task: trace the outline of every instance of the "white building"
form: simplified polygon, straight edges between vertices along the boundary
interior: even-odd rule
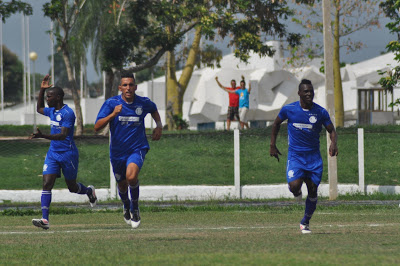
[[[277,51],[274,57],[267,57],[261,58],[255,54],[251,55],[248,64],[241,62],[231,54],[224,56],[221,62],[221,68],[204,68],[194,71],[187,89],[184,95],[183,112],[183,118],[188,121],[191,129],[196,129],[207,123],[214,124],[217,129],[224,128],[228,106],[228,94],[217,85],[215,79],[217,75],[222,85],[229,87],[232,79],[236,80],[238,85],[242,74],[245,78],[247,85],[251,82],[252,90],[250,97],[250,109],[248,113],[249,120],[254,122],[253,125],[260,126],[270,124],[276,117],[282,106],[299,99],[297,93],[298,85],[303,78],[312,80],[315,91],[315,102],[325,107],[326,103],[325,94],[325,76],[319,70],[321,66],[321,60],[313,60],[309,66],[296,69],[289,68],[282,57],[277,43],[271,43]],[[378,82],[381,76],[376,71],[381,70],[386,70],[395,65],[394,55],[390,53],[365,61],[342,68],[343,93],[345,114],[345,125],[353,125],[358,123],[358,89],[365,89],[380,88]],[[165,89],[165,78],[164,76],[151,81],[139,84],[137,94],[153,98],[161,112],[162,117],[165,117],[166,94]],[[394,119],[398,118],[397,112],[379,112],[370,112],[370,122],[376,124],[394,123]],[[400,93],[396,89],[392,97],[396,99],[400,97]],[[374,102],[376,110],[378,106],[378,95],[375,95],[376,100]],[[181,72],[177,72],[177,77],[181,76]],[[386,104],[380,99],[382,105]],[[387,95],[381,95],[383,99]],[[389,103],[393,100],[389,97]],[[362,101],[366,98],[361,96]]]
[[[228,106],[228,94],[218,86],[215,80],[217,75],[222,85],[229,87],[233,78],[239,84],[242,74],[245,78],[247,85],[251,82],[252,90],[250,97],[250,108],[248,116],[252,126],[266,126],[274,120],[282,106],[291,102],[298,100],[297,90],[301,79],[305,78],[312,81],[315,89],[315,102],[325,107],[325,77],[319,70],[322,60],[314,60],[309,66],[297,69],[291,68],[285,63],[277,42],[271,42],[277,51],[273,58],[265,57],[261,58],[256,54],[251,55],[248,64],[241,62],[231,54],[224,56],[221,62],[221,68],[204,68],[195,70],[184,95],[183,110],[183,118],[188,121],[191,129],[196,129],[206,127],[224,128]],[[375,92],[370,94],[360,94],[359,89],[380,88],[378,70],[387,70],[389,66],[395,66],[394,55],[391,53],[342,68],[343,93],[346,125],[355,125],[359,120],[359,106],[365,101],[371,102],[375,109],[386,110],[385,94]],[[139,84],[137,94],[151,98],[157,104],[163,123],[165,123],[166,103],[165,76]],[[0,124],[33,124],[33,105],[24,108],[22,105],[6,108],[0,119]],[[98,98],[85,98],[81,100],[84,124],[93,124],[104,99],[102,96]],[[389,112],[366,112],[370,123],[378,124],[393,123],[398,118],[397,109]],[[36,114],[37,124],[49,124],[48,118]],[[152,117],[146,116],[146,127],[152,127]],[[400,93],[395,89],[393,99],[400,98]],[[74,107],[72,100],[66,102],[70,107]],[[237,123],[232,123],[233,128],[238,127]],[[177,72],[177,77],[181,76],[181,72]],[[390,96],[388,102],[392,101]]]

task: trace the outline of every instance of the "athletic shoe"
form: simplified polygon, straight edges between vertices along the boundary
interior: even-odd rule
[[[95,207],[97,202],[97,198],[95,193],[95,189],[94,186],[90,185],[87,187],[91,189],[91,193],[89,194],[88,195],[89,200],[90,204],[91,207]]]
[[[139,210],[134,210],[132,214],[131,225],[133,229],[135,229],[139,227],[141,219],[140,220],[140,215]]]
[[[47,219],[40,218],[42,219],[32,219],[32,222],[34,226],[42,228],[46,230],[50,229],[49,228],[49,223]]]
[[[310,234],[311,232],[310,227],[309,229],[309,224],[300,224],[300,229],[303,235],[304,234]]]
[[[124,209],[124,221],[129,225],[131,225],[131,218],[132,220],[131,214],[129,209]]]

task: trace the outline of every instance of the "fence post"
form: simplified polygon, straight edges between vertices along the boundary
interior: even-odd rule
[[[241,194],[240,177],[240,150],[239,131],[238,129],[234,129],[234,178],[235,190],[235,194],[236,198],[241,198]]]
[[[117,189],[116,180],[115,180],[113,171],[112,166],[110,161],[110,199],[117,199]],[[111,131],[109,134],[109,145],[111,145]]]
[[[365,181],[364,162],[364,129],[362,128],[358,128],[358,155],[359,183],[359,191],[364,194],[365,194]]]

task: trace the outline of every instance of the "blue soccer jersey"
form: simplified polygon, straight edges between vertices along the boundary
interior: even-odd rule
[[[322,129],[322,125],[327,126],[332,123],[328,112],[315,102],[310,110],[303,109],[299,101],[284,106],[278,115],[282,121],[288,119],[288,132],[289,150],[301,152],[308,151],[319,151],[319,135]]]
[[[73,111],[69,106],[65,104],[60,110],[55,110],[55,107],[49,108],[44,108],[44,115],[50,117],[51,131],[52,135],[61,133],[61,128],[64,127],[69,128],[69,132],[65,140],[51,140],[49,151],[56,152],[63,152],[72,150],[76,148],[73,138],[74,131],[75,115]]]
[[[116,106],[122,104],[122,110],[114,119],[110,121],[111,142],[110,149],[110,156],[111,160],[126,159],[130,155],[129,151],[133,152],[137,150],[148,149],[150,148],[146,137],[144,120],[146,115],[157,111],[156,105],[149,98],[136,95],[132,103],[125,102],[120,95],[108,99],[105,101],[100,110],[97,117],[96,122],[100,119],[104,118],[111,114]]]

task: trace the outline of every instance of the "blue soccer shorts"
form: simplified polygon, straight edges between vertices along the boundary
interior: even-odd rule
[[[118,183],[126,179],[126,173],[127,167],[130,163],[134,163],[138,166],[139,170],[142,168],[148,149],[143,149],[141,150],[137,150],[130,154],[127,158],[121,159],[111,159],[111,163],[113,170],[115,178]]]
[[[55,174],[59,177],[61,177],[61,169],[65,179],[72,180],[77,178],[79,159],[79,154],[77,148],[69,151],[63,152],[58,152],[48,151],[44,162],[43,169],[43,175],[51,174]]]
[[[287,167],[286,174],[287,182],[289,183],[300,178],[309,178],[312,182],[318,186],[321,182],[323,170],[323,163],[321,155],[319,149],[318,151],[304,152],[299,152],[289,151],[288,154]]]

